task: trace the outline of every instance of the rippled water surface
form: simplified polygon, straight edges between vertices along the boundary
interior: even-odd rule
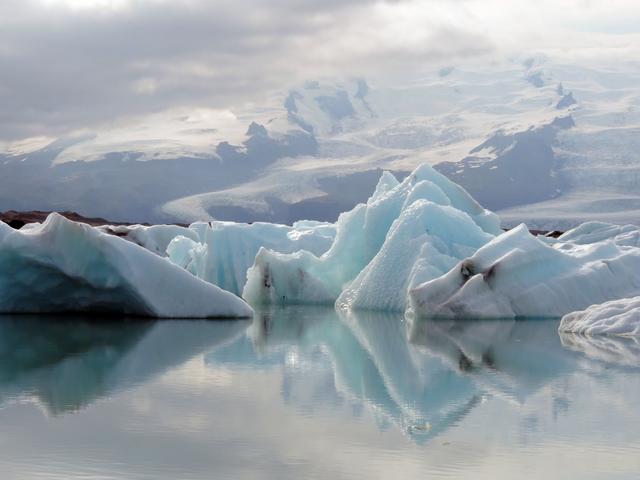
[[[0,317],[0,479],[150,479],[453,478],[638,479],[640,470],[640,343],[631,339],[594,339],[557,335],[557,321],[424,321],[413,324],[398,316],[366,313],[343,315],[326,309],[291,308],[260,313],[253,322],[161,321],[97,321],[85,318],[37,317]]]

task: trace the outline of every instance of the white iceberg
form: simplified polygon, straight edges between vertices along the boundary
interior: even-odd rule
[[[170,260],[200,278],[240,296],[244,287],[248,268],[252,265],[257,253],[261,247],[272,249],[282,253],[287,253],[303,250],[319,255],[329,249],[335,236],[335,226],[329,223],[310,221],[298,221],[291,226],[258,222],[251,224],[216,221],[209,224],[203,223],[192,224],[188,229],[193,235],[181,235],[174,237],[165,249]]]
[[[149,226],[136,224],[137,225],[107,225],[96,228],[106,233],[121,237],[147,249],[161,256],[166,256],[166,251],[168,246],[173,239],[178,236],[183,236],[195,241],[199,239],[197,230],[181,226],[167,224],[153,225]]]
[[[70,221],[54,213],[42,224],[34,224],[23,230],[15,230],[0,221],[0,313],[41,313],[87,311],[175,318],[250,317],[254,311],[243,301],[234,295],[195,277],[166,259],[132,243],[89,226]]]
[[[569,243],[585,245],[603,241],[612,241],[616,244],[622,246],[629,246],[640,247],[640,227],[633,225],[617,225],[609,223],[590,221],[582,224],[568,231],[561,235],[556,239],[550,238],[546,239],[551,243]]]
[[[545,317],[560,316],[596,303],[637,294],[640,290],[640,248],[621,246],[612,241],[602,241],[590,244],[559,243],[551,245],[531,235],[523,224],[522,225],[497,237],[441,277],[424,283],[410,291],[410,313],[415,316],[434,317],[480,317],[487,318],[510,317]]]
[[[466,213],[449,206],[445,206],[424,200],[417,200],[402,212],[399,218],[393,223],[379,252],[348,286],[342,292],[337,301],[339,308],[357,308],[390,311],[404,311],[406,307],[406,299],[408,290],[426,281],[439,277],[448,271],[462,259],[472,254],[480,247],[491,240],[493,236],[483,231]]]
[[[261,248],[256,257],[254,264],[247,273],[247,282],[243,291],[243,298],[254,304],[333,304],[347,285],[357,277],[382,249],[385,242],[401,224],[409,222],[414,215],[421,216],[418,210],[433,211],[436,217],[434,227],[440,222],[453,228],[442,237],[444,244],[460,222],[464,231],[474,231],[468,245],[478,246],[478,231],[485,231],[487,239],[500,232],[498,217],[480,206],[466,191],[427,165],[422,165],[400,184],[389,172],[383,175],[373,195],[366,204],[361,204],[338,218],[336,236],[329,250],[320,257],[304,250],[289,254]],[[424,236],[429,231],[419,232],[407,225],[406,233],[399,233],[391,242],[396,245],[384,249],[402,257],[402,243]],[[373,295],[363,293],[358,306],[366,308],[388,308],[389,305],[371,304],[363,299]],[[410,274],[410,265],[404,265],[398,274],[406,280]],[[398,308],[403,300],[401,292],[399,301],[397,296],[391,303],[394,309]],[[409,212],[392,229],[393,224],[405,210]],[[451,207],[448,211],[428,206],[430,204]],[[445,244],[440,253],[451,253],[455,248],[449,249]],[[414,209],[409,209],[418,200],[427,201]],[[377,276],[371,273],[372,282],[379,284]],[[365,278],[361,278],[359,284],[369,283]],[[353,293],[349,293],[349,298],[358,297]]]
[[[607,335],[640,336],[640,295],[632,298],[626,298],[609,301],[601,304],[592,305],[584,310],[569,313],[562,318],[559,328],[559,332],[589,335]]]

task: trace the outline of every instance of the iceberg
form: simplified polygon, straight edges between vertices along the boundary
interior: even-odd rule
[[[609,335],[632,336],[640,336],[640,296],[613,300],[600,304],[594,304],[583,310],[569,313],[562,318],[558,332],[588,335]]]
[[[97,311],[163,317],[190,317],[251,316],[252,310],[244,301],[257,305],[313,304],[334,306],[343,311],[372,310],[406,313],[408,317],[484,318],[559,317],[597,304],[640,295],[640,227],[629,225],[621,226],[600,222],[588,222],[555,238],[532,235],[524,224],[503,233],[498,216],[480,206],[466,191],[429,166],[422,165],[400,183],[390,172],[383,173],[370,199],[339,216],[337,223],[299,221],[290,226],[267,223],[197,222],[187,227],[172,225],[87,227],[52,214],[44,224],[30,224],[17,231],[0,224],[0,259],[6,267],[0,274],[0,311],[15,312]],[[635,307],[628,306],[624,319],[616,318],[616,327],[593,307],[571,326],[597,318],[599,327],[588,327],[594,333],[605,324],[616,334],[634,332]]]
[[[234,295],[195,277],[166,259],[119,237],[107,234],[87,225],[72,222],[53,212],[43,224],[31,224],[20,230],[15,230],[0,221],[0,313],[99,312],[170,318],[252,317],[253,311],[244,301]]]
[[[329,223],[312,221],[297,221],[291,226],[259,222],[251,224],[217,221],[209,223],[194,223],[188,229],[193,235],[176,235],[167,245],[166,252],[170,260],[203,280],[216,285],[239,296],[242,292],[245,285],[247,272],[261,247],[272,249],[282,253],[288,253],[303,250],[319,255],[328,250],[335,236],[335,226]]]
[[[199,239],[198,234],[196,229],[175,225],[168,225],[162,224],[149,226],[135,224],[137,225],[107,225],[96,228],[102,231],[128,240],[161,256],[166,256],[166,251],[168,246],[173,239],[178,236],[183,236],[195,241]]]
[[[459,239],[452,232],[461,224],[461,230],[471,233],[467,246],[478,248],[481,236],[485,241],[500,232],[499,217],[484,209],[463,189],[429,166],[422,165],[400,183],[389,172],[383,175],[373,195],[368,201],[341,215],[337,221],[335,238],[329,249],[320,256],[304,250],[292,253],[284,253],[260,247],[253,265],[247,272],[247,280],[242,297],[253,304],[334,304],[344,290],[374,259],[384,249],[385,258],[378,261],[382,269],[393,268],[392,254],[397,258],[402,257],[403,244],[415,245],[424,234],[430,237],[428,223],[437,231],[432,243],[441,244],[440,253],[446,255],[468,251],[460,241],[461,248],[441,245],[451,238]],[[344,304],[354,303],[363,308],[400,308],[404,300],[401,292],[387,306],[368,302],[376,295],[362,291],[361,295],[353,290],[343,296]],[[374,288],[380,276],[373,267],[357,281],[359,287]],[[404,261],[404,268],[398,268],[407,284],[410,273],[409,261]],[[423,231],[410,225],[412,218],[422,218]],[[430,268],[426,267],[415,273],[416,278]],[[430,212],[434,215],[434,222],[426,222]],[[445,234],[443,226],[448,226],[450,231]],[[449,207],[446,211],[436,206]],[[416,201],[423,202],[412,208]],[[388,239],[390,245],[384,247]],[[437,239],[440,234],[442,242]]]
[[[640,227],[632,225],[618,225],[602,222],[590,221],[592,222],[586,222],[568,231],[561,235],[556,239],[548,238],[550,243],[565,243],[569,242],[575,244],[585,245],[603,241],[611,241],[620,246],[629,246],[640,247]]]
[[[399,218],[393,223],[379,252],[348,286],[341,292],[336,304],[343,309],[350,308],[371,309],[387,311],[405,311],[408,290],[426,281],[439,277],[448,271],[460,260],[471,254],[494,237],[479,227],[469,215],[450,206],[442,205],[424,200],[417,200],[402,212]]]
[[[640,248],[618,245],[613,241],[601,241],[590,244],[556,243],[552,245],[530,234],[525,225],[521,225],[495,238],[441,277],[424,283],[409,291],[410,300],[409,315],[421,317],[477,317],[481,318],[546,317],[558,317],[573,311],[583,309],[593,304],[623,297],[632,296],[640,292]]]

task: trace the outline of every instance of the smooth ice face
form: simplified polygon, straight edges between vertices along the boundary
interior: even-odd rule
[[[583,245],[568,243],[549,244],[531,235],[523,224],[522,225],[497,237],[440,278],[426,282],[410,291],[410,313],[417,316],[432,317],[545,317],[560,316],[598,302],[634,295],[640,287],[640,250],[634,247],[621,246],[611,241],[606,241]]]
[[[156,317],[191,318],[230,317],[250,317],[253,313],[249,306],[234,295],[199,279],[167,260],[137,245],[89,226],[70,221],[54,212],[42,225],[34,225],[24,231],[15,230],[0,221],[0,313],[44,313],[85,311],[126,314]]]
[[[345,287],[360,274],[381,250],[396,219],[416,201],[423,200],[465,213],[467,218],[476,224],[475,230],[482,230],[488,236],[500,233],[498,216],[484,209],[460,187],[428,166],[424,165],[417,169],[401,183],[394,182],[389,173],[383,175],[373,195],[366,204],[361,204],[339,217],[335,239],[329,250],[319,257],[307,251],[285,254],[264,248],[259,251],[254,263],[247,273],[247,282],[243,291],[243,298],[254,304],[309,304],[331,304],[336,301]],[[410,262],[405,262],[403,274],[409,278],[411,267]],[[408,235],[412,238],[423,233],[415,231]],[[399,308],[399,303],[394,300],[394,309]],[[379,308],[374,305],[369,305],[365,308]],[[466,219],[461,222],[468,226]]]
[[[186,269],[199,278],[216,285],[239,296],[244,288],[248,269],[254,262],[256,255],[261,247],[272,249],[278,252],[287,253],[303,250],[319,255],[328,250],[335,236],[335,226],[324,222],[306,221],[297,222],[290,226],[258,222],[251,224],[215,221],[210,224],[197,223],[190,226],[190,231],[197,237],[177,236],[167,245],[166,252],[172,262]]]
[[[640,297],[634,297],[615,300],[590,306],[584,310],[570,313],[562,318],[558,332],[588,335],[607,335],[640,336]]]

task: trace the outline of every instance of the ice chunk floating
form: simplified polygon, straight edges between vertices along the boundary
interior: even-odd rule
[[[412,260],[422,260],[422,254],[407,260],[406,255],[413,255],[403,247],[419,248],[420,238],[439,247],[440,258],[434,261],[435,271],[448,267],[447,262],[437,262],[444,257],[472,251],[500,231],[498,217],[480,206],[466,191],[427,165],[422,165],[400,184],[388,172],[381,179],[373,195],[367,202],[340,216],[336,226],[336,236],[329,250],[320,257],[306,250],[288,254],[262,248],[256,257],[254,265],[247,273],[247,282],[243,291],[243,297],[253,304],[333,304],[349,284],[372,262],[376,263],[368,272],[358,279],[353,289],[341,299],[348,305],[353,301],[362,308],[402,309],[404,305],[404,285],[410,283],[409,276],[418,277],[418,273],[413,271]],[[383,272],[393,268],[394,261],[401,261],[396,277],[401,277],[398,294],[387,303],[380,303],[375,298],[384,291],[374,292],[375,287],[384,288]],[[457,228],[466,233],[466,240],[458,241],[463,235],[454,234]],[[414,220],[418,222],[416,229],[409,226]],[[374,260],[382,251],[385,258]],[[411,207],[417,201],[423,201],[419,206]]]
[[[89,226],[70,221],[57,214],[51,214],[43,224],[30,224],[22,230],[15,230],[0,221],[0,313],[29,313],[85,311],[127,314],[155,317],[191,318],[232,317],[251,317],[253,311],[244,301],[232,294],[199,279],[169,261],[135,244]]]
[[[529,233],[526,226],[522,225],[497,237],[442,276],[418,286],[410,292],[410,309],[415,316],[456,317],[554,317],[585,308],[592,304],[637,294],[640,290],[640,248],[617,245],[615,241],[602,241],[589,244],[557,243],[551,245]]]
[[[640,227],[589,222],[556,238],[534,237],[524,224],[503,233],[498,216],[480,206],[465,190],[425,164],[399,183],[389,172],[383,174],[370,200],[341,215],[335,224],[302,221],[290,226],[265,223],[244,224],[229,222],[193,223],[189,228],[168,225],[90,228],[53,215],[43,224],[31,224],[18,231],[0,224],[0,312],[100,311],[163,317],[249,317],[253,311],[238,295],[254,305],[305,304],[335,305],[343,311],[358,309],[407,312],[409,317],[485,318],[558,317],[574,312],[563,320],[564,330],[586,333],[638,334],[639,307],[634,299],[622,304],[603,302],[640,296]]]
[[[214,221],[209,224],[199,223],[191,225],[188,231],[198,234],[194,239],[192,234],[176,236],[168,245],[166,252],[171,260],[200,278],[238,295],[242,293],[246,280],[247,269],[252,266],[257,253],[261,247],[272,249],[282,253],[288,253],[303,250],[319,255],[328,250],[335,236],[335,225],[323,222],[305,221],[297,222],[290,226],[259,222],[250,224]]]
[[[411,204],[392,225],[380,250],[371,261],[343,291],[336,302],[342,309],[351,308],[360,308],[390,311],[403,311],[408,289],[428,280],[439,277],[450,269],[461,259],[471,254],[493,237],[484,231],[465,213],[447,205],[441,205],[421,199]]]
[[[586,310],[569,313],[562,318],[559,329],[560,332],[590,335],[607,335],[640,336],[640,297],[635,297],[615,300],[590,306]]]
[[[121,237],[145,248],[161,256],[166,256],[167,247],[174,238],[178,236],[184,236],[194,241],[198,241],[198,234],[196,228],[188,228],[175,225],[154,225],[150,226],[140,225],[106,225],[97,228],[102,231]]]
[[[638,227],[591,222],[566,233],[557,239],[532,236],[524,224],[506,233],[500,229],[498,217],[480,206],[466,191],[428,166],[421,166],[400,183],[388,172],[383,174],[371,198],[340,217],[335,225],[299,223],[291,227],[269,224],[244,225],[227,222],[215,222],[200,233],[200,242],[178,236],[167,247],[170,258],[199,277],[239,294],[252,304],[334,304],[342,310],[361,309],[388,311],[406,311],[414,317],[485,317],[554,317],[585,308],[594,303],[640,294],[640,255]]]

